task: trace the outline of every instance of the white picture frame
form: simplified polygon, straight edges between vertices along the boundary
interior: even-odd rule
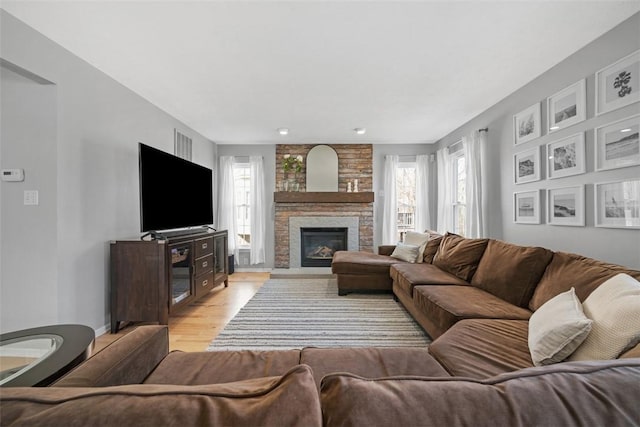
[[[640,229],[640,179],[636,180],[631,180],[597,183],[594,184],[595,194],[595,227],[616,228]]]
[[[603,114],[631,104],[640,101],[640,49],[606,67],[596,72],[595,76],[596,88],[596,105],[595,110],[597,115]]]
[[[540,103],[536,103],[528,108],[513,116],[514,136],[514,145],[525,143],[540,137],[541,135],[541,110]]]
[[[522,224],[540,224],[540,191],[538,190],[531,191],[515,192],[513,199],[513,218],[515,223]]]
[[[547,165],[547,175],[548,179],[555,179],[585,173],[586,169],[585,148],[585,136],[583,131],[550,143],[546,145]]]
[[[556,188],[547,190],[547,224],[551,225],[570,226],[585,226],[585,189],[584,185],[579,185],[570,187]]]
[[[626,167],[640,165],[640,114],[597,127],[595,130],[594,140],[595,150],[595,170],[599,171]]]
[[[582,79],[575,83],[547,98],[547,118],[548,132],[551,133],[556,131],[573,125],[586,120],[586,80]]]
[[[540,148],[538,145],[537,147],[514,154],[514,180],[515,184],[522,184],[541,180]]]

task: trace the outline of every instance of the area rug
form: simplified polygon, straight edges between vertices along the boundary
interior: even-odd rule
[[[251,350],[300,349],[304,347],[423,347],[432,341],[399,303],[395,302],[391,295],[371,295],[353,294],[338,296],[336,279],[299,279],[269,279],[256,294],[238,313],[208,347],[208,351],[229,350]]]

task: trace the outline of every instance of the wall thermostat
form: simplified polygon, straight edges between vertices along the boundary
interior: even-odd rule
[[[2,169],[1,173],[2,181],[17,182],[24,181],[24,170],[22,169]]]

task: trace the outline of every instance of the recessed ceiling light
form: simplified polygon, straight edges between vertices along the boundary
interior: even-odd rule
[[[354,130],[358,135],[362,135],[366,133],[366,129],[364,128],[355,128]]]
[[[619,131],[622,133],[630,132],[632,129],[630,128],[626,128]]]
[[[289,129],[287,128],[278,128],[278,133],[281,135],[288,135],[289,131]]]

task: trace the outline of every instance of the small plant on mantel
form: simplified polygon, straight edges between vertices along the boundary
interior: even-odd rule
[[[287,173],[291,172],[298,173],[302,171],[303,159],[302,155],[297,155],[299,156],[294,157],[289,154],[285,154],[283,162],[283,172]]]

